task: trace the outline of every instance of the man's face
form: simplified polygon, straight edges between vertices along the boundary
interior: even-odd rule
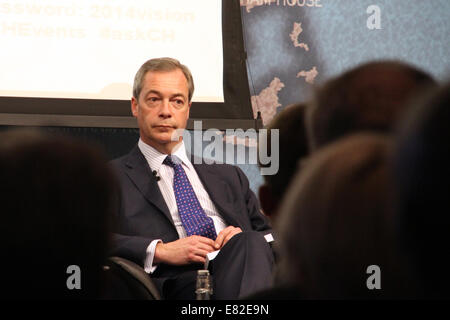
[[[191,103],[188,100],[188,86],[186,78],[181,70],[177,69],[176,70],[165,72],[159,72],[150,71],[146,73],[143,82],[143,86],[140,95],[137,100],[133,97],[131,102],[133,115],[137,118],[140,131],[141,140],[163,153],[170,153],[179,140],[172,141],[172,134],[178,129],[184,129],[187,123]]]

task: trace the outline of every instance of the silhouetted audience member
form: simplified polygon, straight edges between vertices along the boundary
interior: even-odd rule
[[[303,297],[309,299],[330,299],[392,298],[401,296],[407,275],[403,273],[401,256],[396,249],[394,233],[394,213],[391,196],[391,184],[388,167],[391,150],[391,140],[381,135],[369,134],[358,134],[341,139],[318,151],[312,155],[294,178],[281,207],[278,230],[281,259],[277,282],[296,284],[300,289]],[[380,268],[380,274],[368,267],[374,265]]]
[[[423,71],[402,62],[390,61],[378,61],[364,64],[344,73],[329,81],[316,92],[312,107],[307,109],[306,124],[308,133],[309,145],[312,151],[345,135],[362,131],[375,131],[381,133],[391,132],[409,109],[409,101],[425,87],[437,85],[433,78]]]
[[[304,158],[308,155],[306,134],[304,121],[306,105],[302,104],[295,104],[287,107],[277,114],[267,127],[268,133],[268,137],[267,141],[260,141],[260,144],[265,144],[263,147],[270,151],[277,150],[272,146],[271,135],[271,130],[279,130],[279,140],[275,142],[279,144],[279,168],[277,173],[273,175],[264,175],[264,182],[259,189],[259,198],[264,214],[270,217],[275,223],[279,204],[292,178],[296,171],[299,160]],[[259,166],[263,168],[270,165],[259,163]]]
[[[0,269],[2,276],[2,297],[12,299],[95,299],[102,297],[103,279],[102,267],[105,261],[109,244],[109,237],[112,195],[114,190],[114,180],[103,156],[93,147],[71,139],[51,137],[37,131],[13,130],[0,133],[0,200],[2,215],[2,221],[0,225],[0,251],[2,255],[2,261]]]
[[[259,148],[263,148],[271,154],[273,152],[278,152],[279,169],[277,173],[273,175],[263,175],[264,179],[264,183],[259,187],[259,200],[264,214],[269,217],[275,228],[279,215],[279,206],[281,205],[283,197],[293,177],[297,171],[298,164],[308,155],[308,146],[305,127],[305,115],[306,105],[302,103],[297,103],[286,107],[275,116],[265,129],[268,129],[267,140],[260,140]],[[274,283],[274,286],[245,297],[246,300],[290,300],[302,298],[300,291],[294,284],[286,283]],[[272,130],[278,130],[278,140],[272,141]],[[265,168],[271,166],[271,163],[264,164],[260,162],[258,164],[260,168]],[[275,258],[277,258],[277,253],[274,249]],[[274,276],[277,272],[275,266]],[[272,144],[278,143],[277,147]]]
[[[450,124],[450,82],[441,88],[434,90],[423,98],[403,125],[395,154],[394,169],[398,191],[399,228],[403,246],[410,259],[410,264],[413,268],[419,298],[450,298],[450,282],[446,274],[450,268],[450,264],[447,258],[449,245],[450,215]]]

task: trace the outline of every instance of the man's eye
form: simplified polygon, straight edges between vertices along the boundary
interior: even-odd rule
[[[173,105],[177,107],[182,107],[184,105],[184,101],[181,99],[174,99],[173,101]]]

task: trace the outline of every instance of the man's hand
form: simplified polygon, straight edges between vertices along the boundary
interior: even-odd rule
[[[221,231],[217,237],[215,241],[214,247],[217,250],[221,248],[235,235],[242,232],[242,230],[238,227],[229,226]]]
[[[189,237],[166,243],[158,243],[155,250],[154,263],[164,263],[174,265],[184,265],[192,263],[205,263],[207,254],[215,250],[214,241],[208,238],[194,235]]]

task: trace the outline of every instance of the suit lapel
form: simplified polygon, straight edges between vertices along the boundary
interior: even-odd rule
[[[152,173],[148,164],[145,158],[137,145],[125,160],[125,171],[128,177],[132,180],[134,184],[147,200],[154,205],[161,211],[162,211],[172,224],[174,223],[156,180]]]
[[[234,217],[234,209],[233,204],[226,193],[229,192],[228,187],[222,179],[212,170],[210,170],[210,166],[206,164],[196,164],[192,163],[196,171],[208,194],[213,202],[216,206],[219,212],[226,222],[231,225],[238,225],[238,223]]]

